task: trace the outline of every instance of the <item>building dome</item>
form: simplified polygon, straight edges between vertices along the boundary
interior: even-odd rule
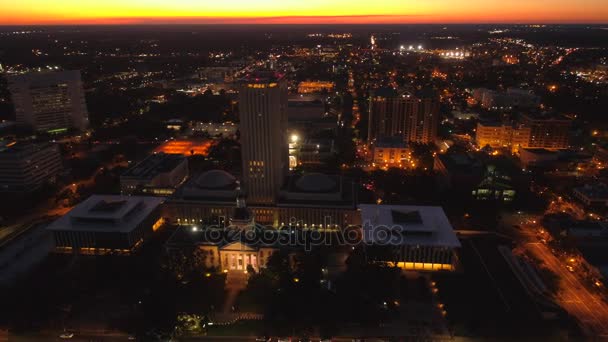
[[[298,190],[306,192],[326,192],[330,191],[336,187],[336,182],[330,177],[324,174],[320,173],[310,173],[305,175],[304,175],[297,180],[295,184]]]
[[[237,181],[235,177],[228,173],[222,170],[210,170],[200,175],[196,180],[196,185],[202,188],[209,189],[219,189],[231,187],[235,186]]]

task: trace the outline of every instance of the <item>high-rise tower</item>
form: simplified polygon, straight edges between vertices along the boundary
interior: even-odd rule
[[[437,135],[437,128],[439,120],[439,104],[438,97],[428,92],[420,92],[415,95],[405,93],[399,94],[393,89],[380,89],[370,98],[369,113],[368,141],[373,142],[382,137],[391,137],[400,136],[405,142],[428,143],[434,143]]]
[[[8,77],[8,83],[14,104],[17,124],[26,125],[37,131],[58,132],[64,131],[69,129],[84,130],[88,127],[88,116],[80,71],[62,71],[58,72],[38,72],[16,75]]]
[[[255,72],[241,80],[239,90],[239,103],[243,181],[249,203],[259,205],[272,205],[281,186],[288,169],[288,148],[286,135],[287,127],[287,85],[281,74],[273,72]]]

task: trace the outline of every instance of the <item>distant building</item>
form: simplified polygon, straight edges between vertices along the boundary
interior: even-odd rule
[[[608,204],[608,186],[605,184],[599,183],[597,184],[588,184],[581,187],[577,187],[572,190],[573,196],[580,201],[586,206],[591,207],[606,207]]]
[[[518,152],[523,148],[539,148],[552,150],[565,149],[569,148],[569,133],[571,125],[571,120],[563,117],[559,117],[548,115],[522,115],[521,119],[517,123],[505,122],[490,122],[482,121],[478,123],[476,130],[476,141],[478,146],[482,148],[488,146],[495,148],[506,148],[512,151],[513,153]]]
[[[499,170],[493,165],[489,165],[482,180],[472,191],[472,195],[476,200],[485,201],[495,201],[507,203],[513,201],[516,194],[510,177]]]
[[[572,120],[561,116],[545,115],[523,115],[521,119],[521,124],[530,128],[530,138],[527,147],[532,148],[559,149],[565,149],[569,147],[569,139]]]
[[[49,225],[47,229],[53,233],[57,252],[80,254],[129,254],[139,247],[148,236],[162,225],[163,221],[160,217],[160,206],[164,199],[157,197],[127,196],[116,195],[93,195],[75,207],[66,214]]]
[[[291,170],[299,165],[316,165],[320,164],[325,160],[331,157],[335,154],[334,141],[330,139],[307,139],[300,142],[299,138],[294,141],[289,142],[289,166]],[[293,136],[297,138],[297,135]]]
[[[0,193],[20,194],[31,192],[50,182],[53,182],[63,169],[61,157],[58,146],[50,143],[35,144],[21,143],[13,143],[0,147]]]
[[[239,110],[240,120],[243,182],[246,189],[248,201],[253,205],[263,204],[268,205],[274,204],[277,193],[288,170],[287,108],[287,85],[282,75],[272,72],[257,72],[249,75],[240,81],[239,94]]]
[[[482,178],[485,170],[482,162],[470,153],[453,153],[449,152],[445,154],[438,154],[434,160],[434,169],[439,187],[446,189],[450,188],[455,189],[459,189],[468,191],[478,185]]]
[[[129,169],[120,177],[121,187],[121,193],[129,195],[134,194],[141,194],[166,196],[172,194],[175,190],[189,175],[187,158],[179,154],[166,154],[161,152],[150,155],[142,161]]]
[[[461,246],[454,230],[441,207],[420,206],[384,205],[360,205],[363,241],[366,245],[368,260],[394,263],[403,270],[430,271],[454,271],[457,266],[456,252]]]
[[[299,95],[294,97],[290,97],[288,100],[287,113],[289,123],[303,121],[318,120],[324,117],[326,113],[326,106],[324,101],[319,96],[305,95],[307,96]]]
[[[204,67],[197,70],[199,78],[205,81],[212,83],[225,83],[233,82],[237,74],[241,67],[235,66],[214,66],[212,67]]]
[[[519,108],[535,108],[539,106],[540,102],[540,98],[528,90],[515,88],[510,88],[505,92],[500,92],[482,88],[473,89],[473,97],[476,102],[480,104],[483,108],[491,110],[510,110],[516,107]]]
[[[239,125],[232,122],[217,123],[197,122],[192,123],[192,130],[195,132],[199,132],[206,133],[212,137],[220,136],[227,137],[233,137],[238,130]]]
[[[519,150],[519,158],[521,163],[523,167],[538,166],[542,166],[550,164],[558,161],[559,155],[558,151],[553,151],[545,149],[535,148],[524,148]]]
[[[509,123],[493,122],[481,121],[477,124],[476,133],[476,143],[481,148],[488,146],[496,149],[500,149],[504,148],[508,149],[512,152],[518,152],[520,149],[528,146],[530,138],[530,128],[522,125],[516,125]]]
[[[603,240],[604,244],[608,239],[608,222],[602,221],[594,221],[589,220],[585,221],[576,221],[566,225],[567,234],[579,240],[591,239],[596,241],[597,244],[598,240]]]
[[[303,94],[314,93],[327,92],[331,92],[335,86],[334,82],[326,81],[303,81],[298,84],[298,93]]]
[[[393,89],[378,89],[370,99],[369,108],[369,116],[368,141],[372,143],[383,137],[401,136],[405,142],[428,143],[435,143],[437,135],[437,129],[439,121],[439,98],[434,94],[419,92],[421,93],[415,95],[406,93],[399,94]]]
[[[376,166],[391,167],[403,167],[409,165],[409,161],[411,160],[411,152],[409,149],[407,144],[399,137],[393,137],[391,138],[383,138],[377,141],[377,142],[372,148],[373,158],[373,162]]]
[[[59,72],[45,72],[21,74],[8,77],[8,85],[11,92],[16,114],[16,120],[18,124],[28,126],[37,131],[43,131],[51,133],[58,133],[73,129],[84,131],[88,126],[88,115],[83,87],[79,71],[63,71]]]

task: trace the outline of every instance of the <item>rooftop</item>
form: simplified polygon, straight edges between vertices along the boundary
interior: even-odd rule
[[[435,246],[442,246],[452,248],[460,248],[460,243],[450,223],[441,207],[429,206],[389,205],[380,205],[366,204],[359,206],[361,213],[364,241],[371,244],[406,245]],[[392,233],[388,235],[389,241],[385,241],[387,234],[380,233],[380,229],[387,229]],[[392,237],[401,237],[393,241]]]
[[[274,71],[268,70],[260,70],[249,73],[243,77],[240,81],[246,83],[272,83],[277,82],[283,79],[284,75]]]
[[[181,154],[185,156],[198,155],[207,156],[211,147],[212,147],[213,143],[211,140],[191,139],[180,139],[176,140],[170,140],[159,146],[153,152],[162,152],[168,154]]]
[[[142,161],[129,169],[121,177],[132,177],[140,179],[151,179],[161,173],[170,172],[187,159],[182,154],[167,154],[162,152],[151,154]]]
[[[63,216],[56,220],[47,227],[47,229],[57,231],[82,231],[112,233],[127,233],[133,230],[155,210],[165,199],[158,197],[110,195],[92,195],[83,202],[79,204]]]
[[[51,143],[28,143],[11,142],[4,144],[0,145],[0,158],[3,156],[14,158],[21,155],[26,154],[30,154],[42,150],[53,147],[55,147],[55,145]]]
[[[573,190],[589,198],[598,199],[608,199],[608,186],[605,184],[599,183],[601,184],[589,184],[579,187],[574,188]]]
[[[449,171],[481,171],[483,166],[480,160],[471,155],[467,153],[448,153],[444,154],[439,154],[438,157],[444,165]]]
[[[321,206],[342,207],[355,207],[355,193],[353,181],[337,175],[328,175],[314,172],[301,175],[296,175],[288,176],[285,181],[279,195],[278,206],[304,206],[317,207]]]
[[[214,169],[193,175],[180,187],[176,191],[171,198],[174,200],[188,200],[227,203],[233,203],[237,196],[239,187],[238,179],[224,170]]]

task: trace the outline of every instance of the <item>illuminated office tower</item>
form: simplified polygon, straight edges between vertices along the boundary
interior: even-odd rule
[[[88,115],[85,100],[85,96],[79,71],[62,71],[58,72],[36,72],[12,76],[8,77],[8,83],[16,113],[16,120],[18,124],[30,127],[36,131],[43,131],[51,133],[59,133],[69,129],[84,130],[88,127]]]
[[[288,148],[286,135],[287,127],[287,86],[281,75],[273,72],[256,72],[241,80],[239,90],[239,102],[243,179],[247,193],[248,203],[259,205],[273,205],[288,168]]]

